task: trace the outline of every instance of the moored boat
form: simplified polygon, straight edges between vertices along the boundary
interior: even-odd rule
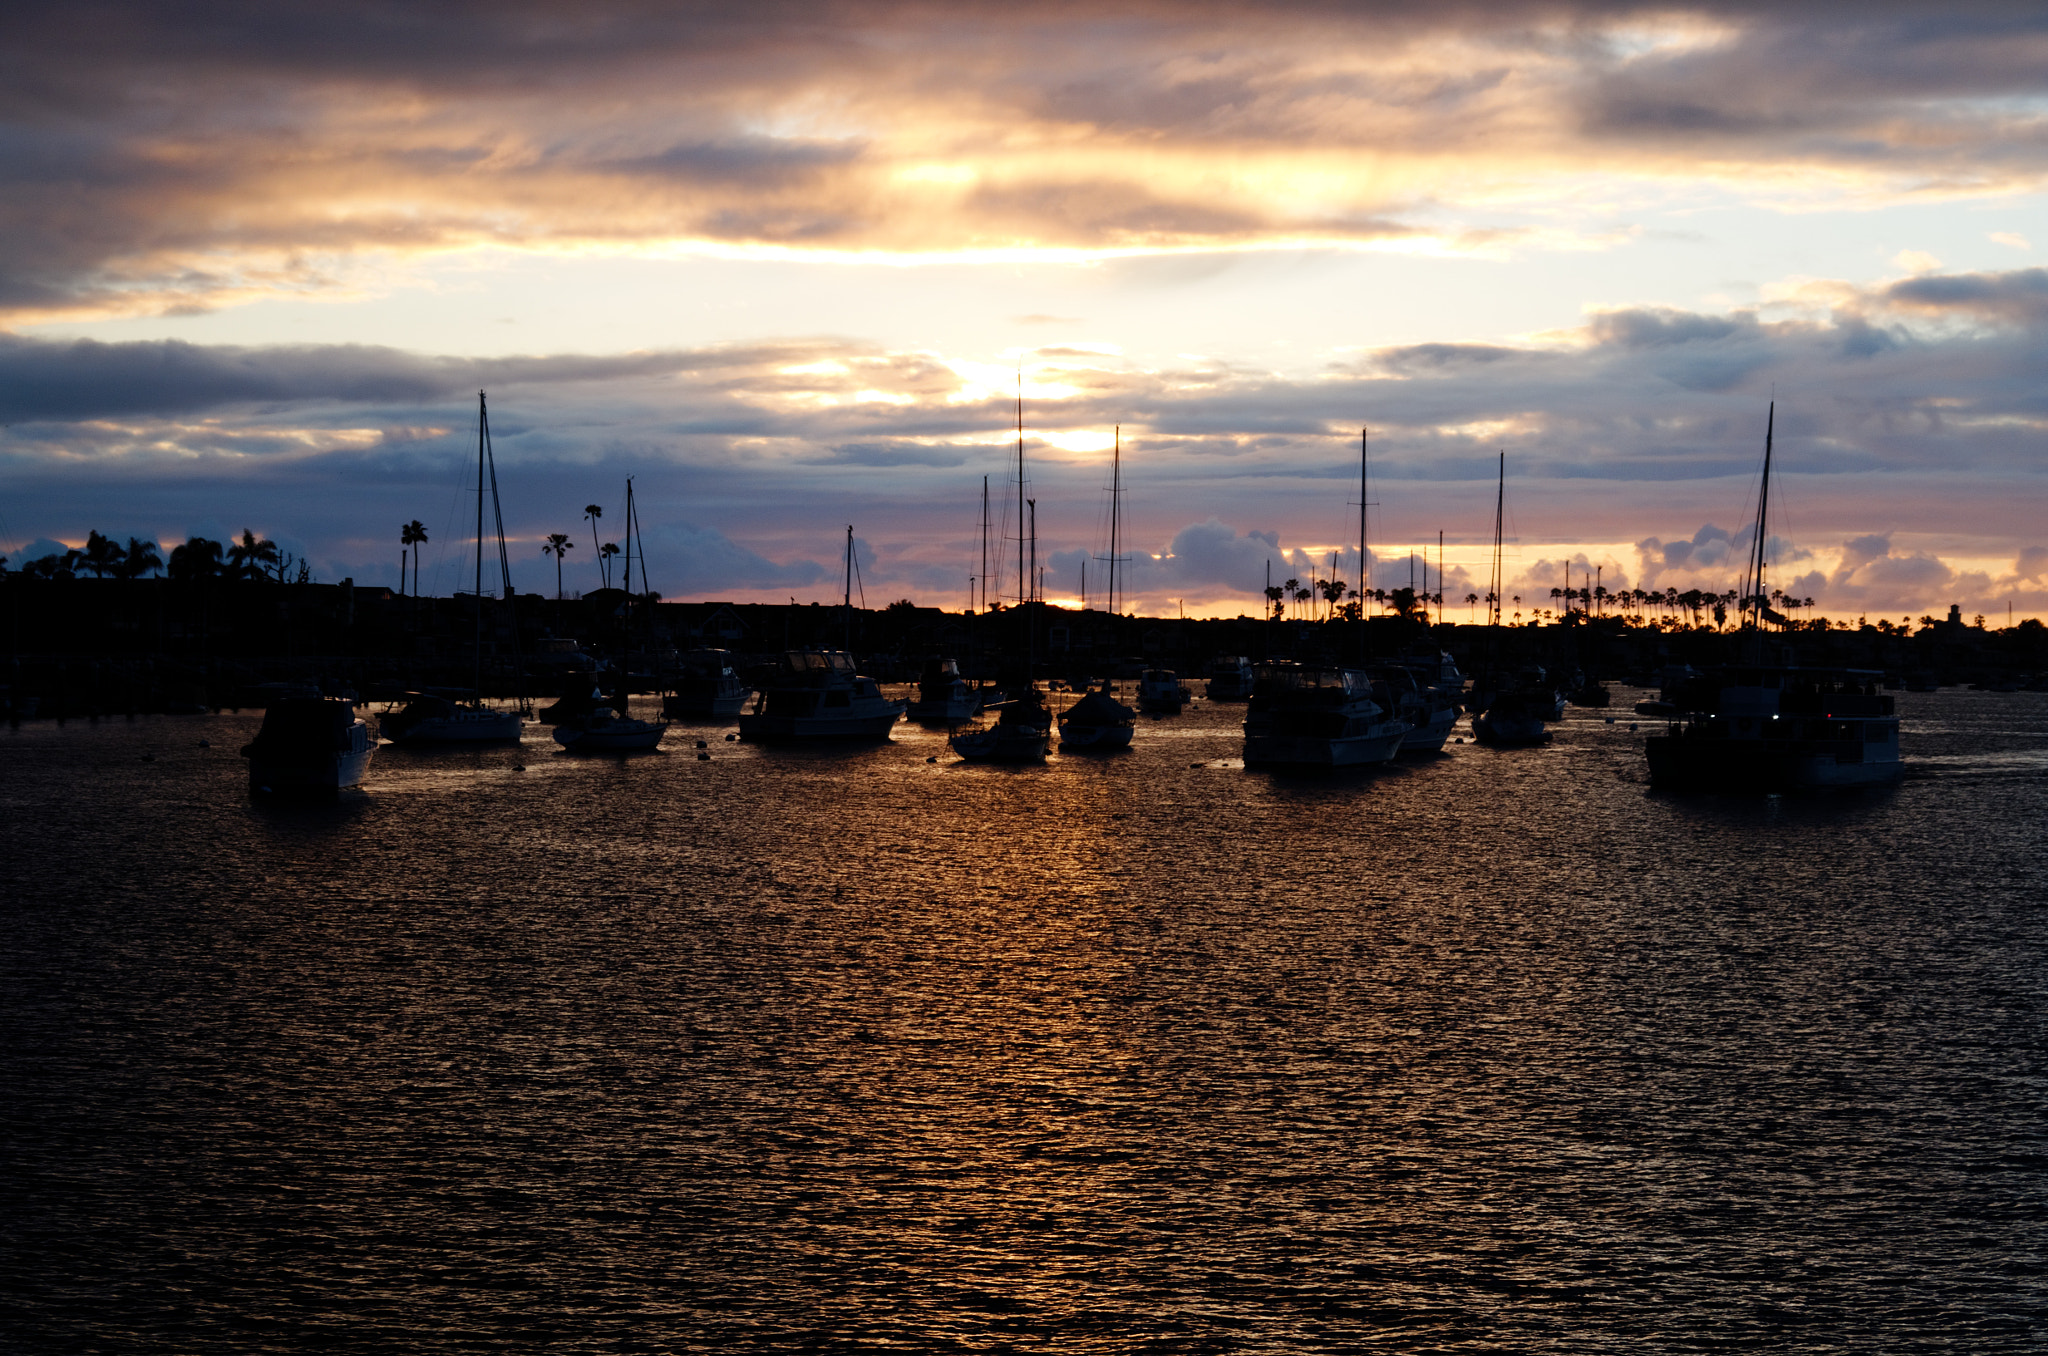
[[[597,753],[651,750],[657,747],[669,724],[668,720],[648,721],[632,718],[609,707],[599,707],[577,718],[557,723],[552,736],[567,751],[577,753]]]
[[[1388,762],[1397,755],[1410,728],[1375,697],[1370,677],[1363,670],[1290,663],[1270,663],[1256,667],[1254,690],[1245,721],[1244,759],[1247,766],[1326,768],[1373,765]]]
[[[919,678],[917,694],[909,703],[908,714],[913,721],[956,722],[971,719],[984,709],[984,694],[964,680],[954,659],[935,658],[927,661]]]
[[[516,742],[522,737],[523,719],[517,710],[495,710],[478,701],[459,701],[431,693],[408,693],[402,709],[379,716],[378,732],[385,740],[408,745]]]
[[[324,797],[360,784],[370,764],[375,744],[367,723],[357,716],[352,703],[342,698],[292,697],[275,700],[266,708],[264,721],[255,739],[240,750],[249,763],[249,784],[252,795]]]
[[[1248,700],[1251,695],[1254,679],[1254,671],[1250,660],[1242,656],[1224,656],[1212,660],[1206,676],[1205,694],[1211,701],[1235,701]]]
[[[681,667],[672,690],[663,699],[663,715],[691,719],[716,719],[735,716],[745,709],[748,688],[733,666],[730,653],[721,649],[696,649],[681,655]]]
[[[1147,668],[1141,674],[1138,691],[1137,704],[1139,710],[1151,714],[1178,714],[1192,697],[1190,690],[1180,682],[1175,672],[1167,669]]]
[[[1395,716],[1410,726],[1398,751],[1404,756],[1441,752],[1457,721],[1459,710],[1455,701],[1448,695],[1422,683],[1412,668],[1402,663],[1369,666],[1367,671],[1379,689],[1391,697],[1391,710]]]
[[[1132,740],[1136,714],[1131,707],[1115,699],[1109,683],[1105,681],[1100,688],[1091,688],[1058,718],[1061,751],[1110,751],[1129,747]]]
[[[1673,696],[1686,715],[1665,733],[1645,741],[1651,784],[1658,788],[1753,791],[1884,785],[1904,777],[1893,699],[1881,691],[1877,671],[1753,666],[1733,667],[1694,680]]]
[[[1052,718],[1043,693],[1034,685],[1029,685],[1003,706],[995,723],[984,728],[954,732],[949,738],[949,745],[959,756],[970,761],[1013,763],[1043,762],[1051,747]]]
[[[886,699],[873,679],[856,673],[853,658],[847,651],[789,651],[779,677],[761,691],[752,710],[739,715],[739,734],[748,741],[787,741],[884,739],[904,713],[907,703]]]

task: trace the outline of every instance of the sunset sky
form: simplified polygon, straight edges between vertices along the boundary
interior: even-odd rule
[[[604,504],[613,540],[628,475],[642,506],[652,586],[670,598],[836,598],[844,528],[856,528],[866,600],[967,604],[983,476],[1003,503],[1018,371],[1048,596],[1078,600],[1083,559],[1104,554],[1109,444],[1121,424],[1133,609],[1227,615],[1256,609],[1266,572],[1356,574],[1358,428],[1372,428],[1374,584],[1408,583],[1408,548],[1445,538],[1454,598],[1487,576],[1497,454],[1506,452],[1510,589],[1546,606],[1568,560],[1598,566],[1607,587],[1733,588],[1775,396],[1774,582],[1838,617],[2048,611],[2048,9],[2036,4],[656,4],[199,3],[23,7],[0,22],[0,546],[13,564],[101,532],[164,542],[256,530],[308,559],[319,579],[396,585],[402,523],[427,523],[426,586],[457,586],[473,504],[475,393],[487,388],[518,587],[553,592],[545,534],[570,532],[569,587],[599,582],[583,505]]]

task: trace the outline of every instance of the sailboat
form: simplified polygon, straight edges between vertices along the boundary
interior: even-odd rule
[[[475,535],[475,684],[471,698],[459,701],[438,693],[409,693],[404,708],[379,718],[379,735],[393,742],[407,745],[515,742],[521,739],[523,720],[520,710],[502,711],[491,708],[482,702],[485,610],[482,586],[484,546],[484,495],[489,492],[496,524],[503,597],[508,607],[515,606],[491,445],[485,392],[479,391],[477,512]]]
[[[601,706],[557,722],[552,737],[570,753],[645,751],[655,749],[669,726],[669,720],[648,721],[630,717],[628,706],[633,600],[631,588],[635,548],[639,546],[643,611],[652,597],[645,570],[644,542],[639,540],[639,524],[631,477],[626,484],[624,573],[621,580],[627,587],[628,599],[617,668],[618,688],[610,707]]]
[[[995,725],[949,735],[949,745],[963,760],[1014,763],[1043,762],[1051,747],[1053,719],[1043,692],[1035,684],[1035,623],[1031,608],[1036,599],[1036,574],[1035,500],[1027,499],[1020,373],[1016,408],[1017,430],[1016,457],[1019,517],[1018,554],[1019,614],[1026,632],[1027,658],[1023,682],[1010,699],[1002,705]],[[1025,561],[1028,540],[1030,562]]]
[[[1767,416],[1766,444],[1753,540],[1738,594],[1743,615],[1737,639],[1739,662],[1678,682],[1668,696],[1682,718],[1645,742],[1652,787],[1691,790],[1769,791],[1892,784],[1903,778],[1899,719],[1878,670],[1809,668],[1770,662],[1765,652],[1763,625],[1785,620],[1769,607],[1764,578],[1767,561],[1767,525],[1775,414],[1774,401]]]
[[[981,713],[990,699],[990,693],[964,678],[956,659],[935,655],[926,661],[918,679],[916,696],[909,701],[908,716],[912,721],[953,724],[970,719]],[[981,512],[981,575],[970,582],[979,584],[985,593],[988,564],[987,540],[988,494],[987,478],[984,477]],[[975,600],[970,591],[970,611]]]
[[[846,586],[844,605],[847,649],[792,651],[785,654],[780,675],[760,691],[752,710],[739,715],[739,734],[749,742],[794,742],[885,739],[906,710],[906,702],[886,699],[874,679],[857,673],[852,653],[852,590],[856,560],[852,525],[848,525],[845,550]]]
[[[1503,677],[1498,652],[1503,582],[1502,572],[1505,454],[1500,454],[1490,593],[1487,662],[1475,684],[1481,694],[1472,723],[1475,738],[1479,743],[1500,746],[1546,743],[1552,736],[1545,723],[1559,718],[1560,696],[1540,668]]]

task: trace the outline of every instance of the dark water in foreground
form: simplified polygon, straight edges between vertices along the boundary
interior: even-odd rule
[[[1902,698],[1914,775],[1896,790],[1801,799],[1675,798],[1646,791],[1638,736],[1578,711],[1549,749],[1473,748],[1382,776],[1293,782],[1241,769],[1233,708],[1144,724],[1130,754],[1015,771],[954,764],[938,735],[903,726],[892,745],[835,755],[758,750],[678,726],[667,755],[573,760],[535,734],[522,752],[379,755],[368,791],[325,809],[252,805],[237,750],[254,717],[176,718],[0,732],[0,1342],[12,1349],[121,1351],[1218,1350],[2038,1350],[2048,1345],[2048,953],[2048,697],[1951,692]]]

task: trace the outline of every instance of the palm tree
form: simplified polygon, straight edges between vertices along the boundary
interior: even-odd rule
[[[246,527],[240,541],[228,548],[227,556],[231,571],[235,576],[254,579],[264,577],[264,565],[277,565],[280,559],[277,546],[267,539],[259,539]]]
[[[563,592],[562,569],[562,557],[567,550],[573,548],[574,544],[567,534],[553,533],[548,536],[542,549],[544,554],[551,554],[556,558],[558,573],[558,601],[562,600]]]
[[[600,549],[599,553],[604,567],[604,577],[607,587],[609,587],[609,565],[612,559],[620,554],[620,549],[616,543],[605,543]],[[621,581],[630,590],[631,579]]]
[[[413,561],[413,590],[417,592],[417,547],[428,542],[428,534],[420,520],[415,519],[401,527],[402,558],[401,571],[401,593],[405,592],[405,569],[404,562],[406,550],[410,549]]]
[[[129,579],[138,579],[152,570],[161,571],[163,562],[156,543],[131,537],[128,542],[119,571],[122,577]]]
[[[585,522],[589,523],[593,536],[593,547],[598,557],[601,570],[601,581],[604,586],[609,587],[609,578],[605,559],[599,541],[597,530],[597,521],[602,515],[601,506],[594,504],[588,504],[584,511]]]
[[[92,570],[96,578],[104,578],[110,573],[116,572],[124,557],[120,547],[113,540],[92,529],[81,558],[86,567]]]
[[[167,572],[175,580],[202,581],[219,576],[222,571],[223,548],[218,541],[195,537],[172,549]]]

